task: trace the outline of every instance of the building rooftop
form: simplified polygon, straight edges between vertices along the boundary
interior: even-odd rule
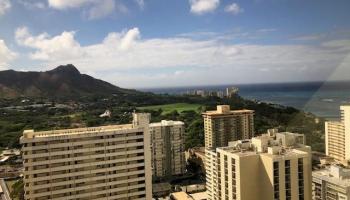
[[[288,157],[289,158],[295,157],[299,157],[304,154],[306,157],[307,153],[296,149],[286,148],[281,148],[277,147],[277,149],[266,151],[268,152],[260,152],[256,151],[252,148],[248,149],[238,149],[234,147],[222,147],[217,149],[220,150],[233,154],[234,154],[240,157],[253,156],[258,155],[262,155],[270,157],[276,159]]]
[[[192,197],[185,192],[176,192],[171,194],[171,199],[178,200],[194,200]]]
[[[224,115],[239,114],[246,113],[253,114],[254,112],[255,111],[246,109],[238,110],[231,110],[229,105],[218,105],[217,108],[217,110],[209,111],[207,111],[201,114],[206,115],[213,116],[220,115]]]
[[[148,113],[133,113],[133,122],[130,124],[117,125],[113,125],[94,127],[77,128],[73,129],[64,129],[58,130],[42,131],[36,132],[33,130],[24,130],[23,135],[20,139],[35,138],[55,137],[62,136],[67,136],[83,134],[101,133],[110,131],[114,131],[127,130],[140,128],[149,125],[150,114]]]
[[[193,153],[202,157],[206,156],[205,155],[205,147],[193,147],[195,148],[190,149]]]
[[[340,120],[342,119],[337,119],[339,120],[334,120],[326,121],[326,123],[329,123],[333,125],[344,126],[344,123]]]
[[[206,191],[202,192],[201,192],[190,194],[190,196],[195,200],[204,200],[208,199],[208,196]]]
[[[271,129],[265,134],[245,140],[241,140],[230,142],[228,147],[221,147],[217,149],[230,153],[234,153],[238,156],[250,156],[259,154],[264,155],[275,158],[284,157],[288,157],[299,156],[306,153],[297,149],[302,148],[308,148],[308,146],[304,145],[305,143],[304,135],[295,133],[285,132],[278,133],[275,129]]]
[[[20,155],[21,153],[22,152],[18,149],[5,149],[7,150],[3,150],[1,155],[4,156],[9,156]]]
[[[312,174],[312,176],[322,180],[326,181],[330,183],[344,187],[350,187],[350,169],[347,169],[340,166],[335,165],[331,165],[331,166],[317,171],[313,171]]]
[[[171,199],[180,200],[204,200],[208,199],[207,193],[206,191],[202,192],[194,193],[190,194],[186,194],[188,193],[181,191],[183,192],[176,192],[171,194]]]
[[[184,122],[180,121],[164,120],[160,121],[162,122],[152,123],[151,122],[150,127],[165,126],[181,125],[184,125]]]
[[[344,104],[340,106],[340,109],[350,109],[350,104]]]
[[[161,192],[166,191],[170,191],[171,189],[171,184],[167,182],[162,182],[164,183],[156,183],[152,184],[152,187],[153,193]]]
[[[124,125],[112,125],[108,126],[92,127],[83,128],[69,129],[54,130],[48,131],[42,131],[36,132],[33,130],[26,130],[22,133],[24,138],[29,138],[48,137],[62,136],[69,135],[73,135],[89,133],[96,133],[110,131],[117,130],[130,129],[134,128],[132,124],[126,124]]]

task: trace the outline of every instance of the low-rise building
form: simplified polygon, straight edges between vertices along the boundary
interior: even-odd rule
[[[312,172],[312,200],[350,200],[350,169],[347,169],[340,166],[332,165],[331,166],[323,169]]]
[[[162,182],[164,183],[153,183],[152,186],[152,191],[153,197],[159,198],[160,197],[164,197],[168,196],[171,192],[172,191],[172,187],[170,183],[166,182]]]
[[[207,200],[207,194],[204,192],[193,193],[191,194],[182,191],[180,192],[176,192],[171,194],[170,196],[170,200]]]
[[[205,174],[205,147],[194,147],[196,148],[187,149],[189,150],[185,152],[187,162],[190,164],[191,163],[195,165],[200,167],[200,172],[204,174]]]
[[[0,200],[11,200],[10,193],[4,180],[5,179],[1,179],[0,177]]]

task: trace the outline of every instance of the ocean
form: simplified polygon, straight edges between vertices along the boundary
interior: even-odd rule
[[[239,95],[247,99],[260,101],[294,107],[327,119],[337,119],[340,117],[339,106],[345,104],[350,104],[350,82],[346,81],[340,82],[317,82],[295,83],[280,83],[260,84],[228,85],[207,86],[185,87],[161,88],[156,88],[142,89],[142,90],[160,94],[164,93],[173,94],[182,94],[190,90],[198,90],[225,91],[225,88],[234,86],[239,88]]]

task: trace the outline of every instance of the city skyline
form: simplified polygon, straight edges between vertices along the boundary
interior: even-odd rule
[[[182,147],[184,143],[183,139],[185,123],[181,121],[164,121],[150,124],[151,114],[132,112],[132,124],[125,124],[45,131],[25,130],[20,140],[22,146],[24,173],[24,199],[98,199],[121,198],[125,199],[134,198],[147,200],[157,196],[173,199],[183,199],[189,195],[198,195],[196,200],[233,199],[288,199],[292,200],[303,199],[323,200],[328,198],[345,199],[349,197],[349,158],[339,159],[336,153],[329,153],[330,144],[338,143],[337,150],[346,149],[348,141],[339,142],[342,136],[333,137],[329,132],[329,122],[325,121],[326,141],[325,139],[326,154],[311,149],[312,142],[306,140],[308,136],[301,133],[285,131],[280,132],[277,128],[269,129],[264,133],[257,136],[250,134],[240,138],[232,138],[224,139],[220,135],[224,128],[229,128],[231,133],[238,131],[243,135],[253,124],[253,110],[230,110],[230,105],[217,105],[217,110],[208,110],[202,113],[205,142],[203,148],[188,149],[188,153],[194,151],[192,155],[187,156],[187,171],[183,169],[184,152]],[[196,172],[200,181],[193,185],[187,185],[181,188],[181,195],[171,188],[174,183],[161,182],[156,177],[169,177],[162,180],[180,180],[188,178],[194,179],[192,170],[198,168],[204,169],[204,174],[200,170]],[[341,122],[348,124],[347,112],[348,106],[341,106]],[[215,138],[216,143],[215,147],[207,142],[207,138]],[[208,115],[215,115],[215,122],[207,119]],[[16,155],[8,151],[4,155]],[[245,120],[247,113],[251,121]],[[196,150],[200,154],[199,158],[195,154]],[[320,122],[313,120],[316,125]]]
[[[0,70],[12,69],[26,71],[45,71],[62,64],[73,63],[84,73],[103,79],[121,87],[133,88],[161,86],[175,86],[236,83],[246,83],[331,80],[347,80],[350,46],[348,12],[349,2],[344,0],[335,3],[327,0],[317,1],[276,1],[270,0],[234,1],[228,0],[152,1],[142,0],[128,1],[104,0],[98,4],[96,0],[76,0],[72,1],[42,0],[25,1],[19,0],[0,0],[0,7],[0,51]]]

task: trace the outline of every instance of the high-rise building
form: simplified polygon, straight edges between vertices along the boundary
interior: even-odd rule
[[[152,182],[151,159],[149,127],[149,114],[141,113],[137,114],[133,113],[133,124],[72,129],[37,132],[30,130],[24,131],[23,135],[20,140],[22,148],[24,163],[24,181],[25,199],[35,200],[52,199],[57,200],[62,199],[66,200],[75,199],[85,200],[100,199],[116,199],[120,200],[139,199],[144,199],[148,200],[152,199]]]
[[[236,87],[229,87],[227,88],[226,89],[226,95],[227,97],[231,97],[236,94],[238,93],[239,89]]]
[[[223,91],[216,91],[216,96],[220,98],[224,98],[224,96],[225,96]]]
[[[304,136],[300,134],[288,133],[279,133],[271,132],[267,134],[247,140],[242,140],[231,142],[228,147],[219,147],[215,151],[207,149],[206,156],[206,164],[212,164],[208,167],[207,176],[207,193],[210,200],[259,200],[263,199],[280,200],[303,200],[311,199],[311,150],[309,146],[304,145]]]
[[[218,192],[218,179],[217,164],[218,166],[217,154],[216,150],[205,149],[205,165],[206,185],[206,191],[208,196],[208,200],[217,200],[220,198],[217,196]]]
[[[205,148],[211,148],[222,147],[227,146],[229,141],[233,141],[237,140],[248,139],[254,136],[254,111],[250,110],[230,110],[230,105],[219,105],[215,111],[208,111],[203,113],[204,122],[205,140]]]
[[[158,123],[151,123],[150,126],[151,141],[152,155],[152,167],[153,175],[155,179],[168,179],[175,175],[179,175],[184,174],[186,165],[184,147],[184,134],[185,130],[184,123],[180,121],[169,121],[163,120]]]
[[[346,169],[342,167],[334,165],[323,169],[312,172],[312,200],[350,200],[350,169]]]
[[[347,106],[342,106],[340,107],[341,113],[341,120],[339,121],[329,121],[325,123],[325,138],[326,154],[331,157],[333,157],[336,161],[340,162],[345,165],[349,165],[350,155],[350,105],[345,105]]]

